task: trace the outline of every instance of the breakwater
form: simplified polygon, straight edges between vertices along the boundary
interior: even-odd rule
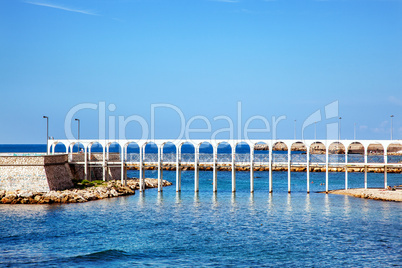
[[[88,183],[80,184],[81,188],[75,188],[61,191],[38,192],[30,190],[22,190],[10,191],[0,190],[0,203],[7,204],[41,204],[74,203],[80,203],[108,198],[110,198],[135,194],[135,190],[139,190],[139,179],[128,179],[124,185],[119,182],[114,180],[102,183]],[[145,188],[156,188],[158,184],[157,179],[145,178]],[[169,186],[173,184],[167,181],[163,181],[163,186]]]

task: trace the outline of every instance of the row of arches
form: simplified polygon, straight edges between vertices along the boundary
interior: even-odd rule
[[[95,158],[96,153],[105,153],[107,160],[119,160],[129,162],[139,162],[141,157],[143,161],[156,162],[156,158],[159,153],[163,161],[168,162],[173,162],[177,161],[176,154],[179,154],[179,160],[185,162],[193,162],[196,152],[200,162],[212,162],[215,153],[218,162],[230,162],[234,156],[236,162],[251,162],[251,156],[254,162],[268,162],[270,157],[270,152],[272,155],[272,161],[277,163],[290,161],[293,163],[307,163],[305,162],[325,163],[327,154],[329,163],[397,163],[402,161],[402,144],[398,142],[389,143],[386,147],[380,142],[367,143],[365,147],[362,142],[356,141],[351,142],[345,146],[341,141],[334,141],[327,146],[322,142],[319,141],[311,142],[310,145],[300,141],[289,143],[278,141],[271,146],[266,142],[259,142],[251,143],[242,142],[230,143],[226,141],[220,141],[215,144],[205,141],[194,143],[184,141],[178,144],[168,141],[160,142],[146,141],[141,143],[133,142],[120,143],[122,142],[80,141],[67,142],[65,141],[55,141],[49,145],[48,149],[49,153],[88,153],[90,157]]]

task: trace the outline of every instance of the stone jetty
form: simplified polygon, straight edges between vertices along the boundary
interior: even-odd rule
[[[112,180],[112,181],[96,183],[91,182],[80,184],[81,188],[74,188],[62,191],[39,192],[23,190],[10,191],[0,190],[0,203],[5,204],[40,204],[75,203],[81,203],[95,200],[131,195],[135,194],[135,190],[139,189],[139,179],[135,178],[127,179],[127,185],[122,185],[120,181]],[[158,188],[158,179],[145,178],[145,188]],[[169,186],[173,183],[163,180],[163,186]]]

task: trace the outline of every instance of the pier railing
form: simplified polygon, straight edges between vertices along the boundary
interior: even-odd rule
[[[328,154],[328,163],[333,165],[356,164],[365,164],[365,155],[361,154]],[[402,163],[402,155],[369,155],[367,157],[367,164],[382,164],[386,163],[385,160],[390,164],[395,164]],[[288,163],[289,154],[281,153],[272,153],[272,164],[283,164]],[[291,164],[307,164],[307,154],[298,154],[291,154],[290,160]],[[326,154],[309,154],[310,164],[326,164]],[[251,157],[249,153],[239,153],[235,155],[235,162],[238,164],[249,164]],[[253,162],[257,164],[269,164],[269,154],[254,154]],[[213,163],[214,161],[212,153],[198,153],[198,163]],[[232,163],[232,153],[218,153],[216,161],[218,163]],[[158,153],[147,153],[143,155],[143,163],[158,163]],[[140,153],[129,153],[125,155],[124,161],[130,163],[140,163]],[[182,153],[179,161],[182,163],[194,163],[195,159],[195,153]],[[85,158],[83,153],[69,153],[69,162],[84,162]],[[166,153],[162,155],[162,161],[166,163],[176,163],[176,153]],[[102,162],[101,153],[93,153],[87,159],[92,162]],[[106,161],[121,161],[119,153],[110,153],[106,159]],[[44,155],[42,154],[23,154],[10,153],[2,155],[14,156],[25,155]]]

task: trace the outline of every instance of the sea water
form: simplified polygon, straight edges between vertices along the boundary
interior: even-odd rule
[[[306,193],[306,172],[292,172],[292,194],[287,194],[287,172],[273,172],[273,194],[268,193],[268,172],[255,172],[255,194],[249,192],[249,172],[237,172],[237,193],[231,193],[231,172],[218,171],[218,191],[215,195],[212,190],[212,172],[200,171],[200,191],[194,194],[194,171],[182,171],[182,193],[175,193],[175,171],[164,171],[164,179],[174,182],[173,186],[165,187],[161,193],[154,189],[147,189],[143,194],[137,191],[135,195],[77,204],[39,205],[0,205],[0,267],[17,266],[38,267],[74,267],[111,266],[115,267],[150,266],[175,267],[180,266],[267,266],[360,267],[389,267],[402,265],[401,203],[362,199],[346,196],[317,193],[325,189],[325,173],[311,173],[311,194]],[[330,173],[329,188],[344,188],[344,173]],[[349,186],[361,188],[364,184],[364,175],[360,173],[349,173]],[[370,173],[368,177],[369,187],[383,187],[383,174]],[[402,184],[401,174],[388,174],[389,185]],[[156,178],[157,172],[148,170],[145,176]],[[138,176],[138,171],[129,171],[129,176]]]

